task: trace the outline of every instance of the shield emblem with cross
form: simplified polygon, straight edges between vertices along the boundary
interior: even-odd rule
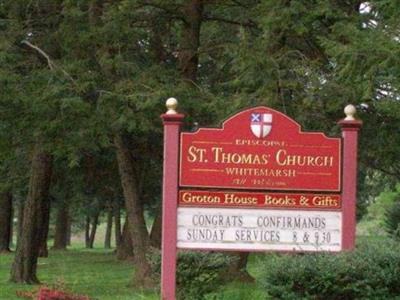
[[[272,126],[272,114],[264,113],[252,113],[251,116],[250,124],[251,130],[254,135],[259,138],[263,138],[269,134],[271,130]]]

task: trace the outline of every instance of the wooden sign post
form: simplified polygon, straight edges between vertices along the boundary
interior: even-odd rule
[[[282,113],[266,107],[256,107],[239,112],[225,121],[220,128],[201,128],[194,132],[179,132],[184,116],[176,112],[177,101],[171,97],[167,102],[168,112],[162,116],[164,123],[163,233],[162,244],[162,270],[161,289],[162,299],[175,300],[176,248],[188,249],[251,251],[315,252],[320,251],[337,252],[354,248],[357,157],[357,137],[361,122],[354,119],[355,109],[352,105],[345,108],[347,117],[339,122],[343,132],[343,138],[330,138],[319,132],[302,132],[299,124]]]
[[[162,299],[175,299],[176,273],[176,253],[177,235],[176,231],[177,225],[177,209],[178,187],[178,173],[179,139],[180,129],[184,115],[176,113],[177,101],[173,98],[169,98],[166,104],[168,109],[167,113],[162,115],[164,127],[164,152],[163,173],[162,232],[162,258],[161,281],[161,289]]]
[[[342,196],[344,204],[342,211],[343,217],[343,228],[345,228],[342,238],[342,246],[343,250],[350,250],[354,248],[355,243],[356,221],[356,201],[357,179],[357,165],[358,133],[362,125],[361,121],[354,118],[356,111],[355,107],[349,104],[345,109],[346,118],[338,122],[342,128],[343,150],[343,176]]]

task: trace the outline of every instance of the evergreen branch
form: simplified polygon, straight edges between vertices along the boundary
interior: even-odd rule
[[[27,40],[23,40],[21,43],[26,45],[31,48],[35,50],[44,57],[47,61],[47,63],[49,67],[49,69],[53,71],[55,69],[55,65],[50,58],[50,56],[41,49],[38,47],[34,45],[28,41]]]
[[[148,0],[143,0],[145,1],[141,2],[139,8],[142,7],[147,6],[152,7],[157,9],[162,10],[167,13],[174,19],[178,19],[185,22],[185,18],[184,17],[178,8],[178,6],[176,9],[172,9],[168,7],[162,5]]]
[[[382,167],[378,166],[378,164],[371,159],[370,158],[366,164],[370,166],[371,168],[381,172],[387,175],[392,176],[398,179],[400,179],[400,170],[389,170]]]
[[[372,168],[383,173],[387,175],[392,176],[398,179],[400,178],[400,172],[390,171],[381,167],[377,167],[376,165],[370,165],[371,167]]]
[[[248,9],[251,7],[244,4],[239,1],[235,0],[232,0],[233,3],[237,6],[242,7]]]
[[[77,84],[70,74],[60,67],[55,64],[47,53],[43,50],[42,49],[26,40],[23,40],[21,43],[28,46],[36,51],[47,60],[47,64],[48,64],[50,70],[53,71],[58,68],[59,69],[60,69],[63,74],[76,86],[77,86]]]
[[[208,21],[214,21],[221,22],[229,24],[235,25],[252,28],[258,29],[258,28],[257,24],[252,21],[249,20],[244,22],[240,21],[233,20],[227,19],[221,17],[206,15],[204,17],[203,15],[203,20]]]
[[[197,52],[195,53],[199,54],[208,53],[212,51],[214,51],[220,49],[227,49],[225,48],[233,43],[225,42],[224,43],[220,43],[215,45],[210,45],[200,46]]]

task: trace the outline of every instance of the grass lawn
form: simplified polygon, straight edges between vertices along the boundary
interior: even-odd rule
[[[39,259],[38,276],[43,283],[51,285],[59,281],[64,282],[66,289],[75,293],[86,295],[94,299],[104,300],[135,299],[151,300],[159,299],[159,294],[157,290],[143,291],[128,287],[134,272],[132,263],[124,261],[118,261],[112,251],[103,249],[101,244],[96,244],[97,248],[89,250],[84,248],[81,242],[76,240],[68,251],[50,251],[49,257]],[[282,260],[279,256],[259,253],[251,255],[248,265],[248,270],[251,275],[258,280],[254,283],[245,283],[231,282],[221,288],[213,294],[209,294],[203,300],[259,300],[272,299],[267,295],[265,290],[258,281],[262,281],[265,275],[266,267],[265,262],[272,262],[270,267]],[[13,254],[0,255],[0,300],[12,300],[21,299],[16,297],[16,291],[29,291],[37,289],[37,286],[31,286],[15,284],[8,282],[10,269],[13,258]],[[380,244],[384,245],[388,238],[380,237],[358,237],[358,245]],[[297,264],[296,256],[293,256],[292,263]],[[338,270],[332,269],[332,273]]]
[[[133,299],[152,300],[160,298],[158,291],[140,291],[128,286],[133,277],[134,268],[132,263],[124,261],[118,261],[112,251],[103,249],[103,245],[105,230],[105,224],[101,223],[98,228],[94,245],[95,249],[86,249],[84,246],[84,238],[82,234],[74,236],[72,240],[72,247],[69,247],[67,251],[55,251],[49,250],[49,258],[40,258],[38,268],[38,278],[44,284],[52,285],[58,281],[64,282],[67,290],[79,294],[87,295],[95,299],[102,300],[129,300]],[[11,266],[13,260],[14,254],[2,254],[0,257],[0,300],[12,300],[23,299],[16,296],[16,291],[27,291],[36,290],[38,286],[33,286],[10,283],[8,280]],[[222,288],[217,294],[223,295],[223,299],[257,300],[265,299],[265,296],[261,296],[261,289],[255,284],[243,284],[233,282]],[[257,263],[254,255],[249,263],[249,272],[257,277]],[[49,247],[50,249],[53,241],[49,241]]]
[[[110,251],[102,250],[87,250],[83,248],[76,248],[66,251],[51,251],[48,258],[39,259],[38,276],[43,283],[50,284],[54,283],[59,280],[63,281],[68,290],[87,295],[96,299],[105,300],[146,299],[159,299],[159,296],[154,292],[148,292],[136,291],[132,288],[127,287],[133,275],[133,267],[131,263],[118,261]],[[0,300],[7,300],[22,299],[16,297],[16,290],[31,290],[38,287],[15,284],[8,282],[11,263],[14,255],[0,255]]]
[[[48,258],[39,259],[38,276],[42,283],[51,285],[59,281],[64,282],[67,289],[75,293],[80,294],[87,295],[95,299],[104,300],[115,300],[140,299],[147,300],[160,299],[158,291],[139,291],[127,286],[133,275],[133,267],[132,263],[124,261],[118,261],[110,250],[105,250],[100,248],[88,250],[78,244],[66,251],[50,251]],[[37,289],[37,286],[30,286],[11,283],[8,281],[9,277],[10,267],[13,260],[13,254],[7,254],[5,255],[0,255],[0,300],[8,300],[21,299],[16,296],[16,291],[29,291]],[[223,299],[239,299],[243,300],[247,299],[256,300],[265,298],[260,288],[255,284],[231,283],[224,287],[216,294],[223,295]],[[256,265],[256,257],[253,257],[252,262],[249,263],[251,273],[257,274]]]
[[[100,230],[99,238],[95,244],[95,249],[85,249],[82,239],[76,236],[73,240],[73,246],[66,251],[50,251],[49,257],[39,259],[38,276],[42,283],[51,285],[59,281],[64,282],[67,290],[101,300],[116,300],[139,299],[148,300],[159,299],[158,291],[140,291],[128,286],[134,273],[134,268],[132,263],[124,261],[118,261],[112,251],[103,249],[103,242],[102,230]],[[263,300],[268,299],[264,289],[257,283],[245,283],[231,282],[206,299],[204,300]],[[11,283],[8,280],[14,254],[1,254],[0,259],[0,300],[12,300],[21,299],[16,297],[16,291],[27,291],[36,290],[38,286],[30,286]],[[248,266],[248,271],[255,278],[261,279],[263,271],[263,261],[268,260],[272,256],[261,254],[251,254]],[[369,243],[375,240],[371,237],[358,237],[358,243]],[[382,237],[377,237],[375,242],[379,243]]]

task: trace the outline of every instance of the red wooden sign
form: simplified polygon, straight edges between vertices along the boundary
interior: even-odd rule
[[[191,249],[250,251],[340,251],[353,249],[355,244],[355,218],[358,132],[362,123],[354,118],[355,107],[349,104],[345,109],[346,118],[338,122],[342,129],[342,138],[330,138],[319,132],[302,132],[299,124],[283,114],[267,107],[256,107],[239,112],[224,122],[221,128],[201,128],[195,132],[179,133],[184,116],[176,112],[177,101],[171,97],[167,102],[168,112],[162,115],[164,126],[164,151],[161,290],[162,299],[175,300],[176,272],[176,248]]]
[[[283,193],[265,192],[261,193],[249,192],[225,191],[184,190],[179,191],[179,201],[178,206],[185,207],[225,207],[248,208],[274,208],[297,209],[339,210],[341,207],[341,198],[339,194],[326,194],[304,193]]]
[[[256,107],[238,113],[224,122],[221,128],[202,128],[193,133],[185,132],[181,134],[180,169],[180,175],[179,182],[181,187],[212,187],[219,188],[252,189],[322,191],[340,191],[341,184],[341,140],[337,138],[328,138],[323,133],[309,132],[301,132],[300,125],[280,112],[264,107]]]

